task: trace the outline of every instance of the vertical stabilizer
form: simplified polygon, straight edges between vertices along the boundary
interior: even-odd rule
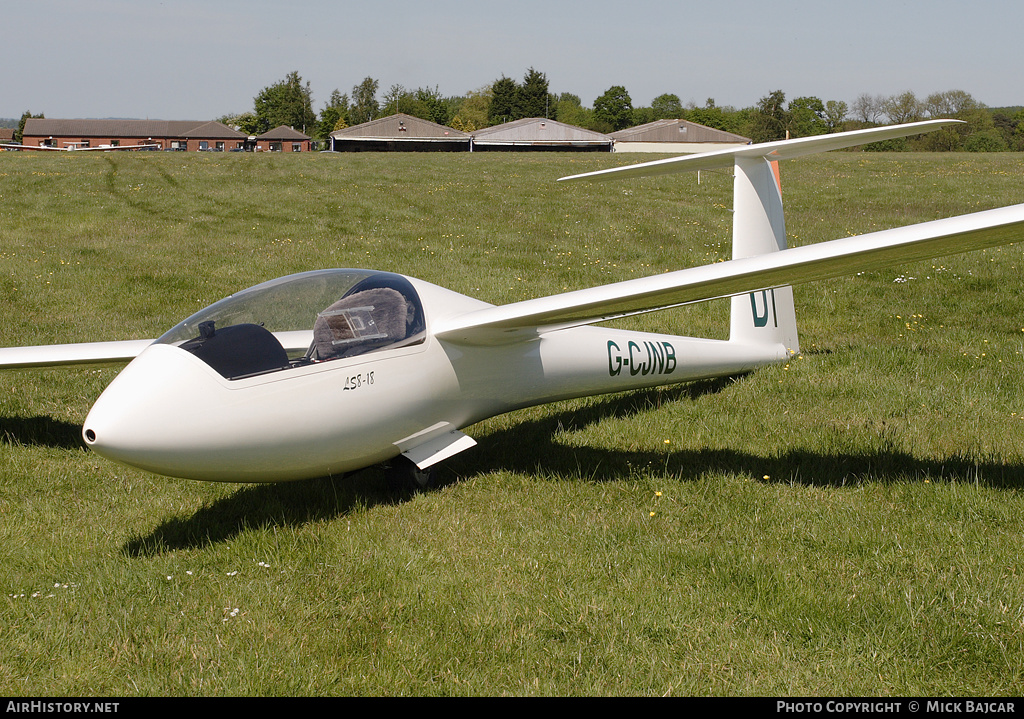
[[[761,143],[654,161],[565,177],[561,181],[593,180],[655,176],[686,171],[697,171],[734,167],[734,213],[733,258],[737,259],[764,255],[786,249],[786,235],[777,165],[779,161],[891,139],[916,135],[963,123],[957,120],[938,119],[927,121]],[[734,296],[731,301],[730,340],[739,343],[777,348],[780,354],[799,352],[792,288],[785,286]]]
[[[786,249],[786,231],[777,165],[765,157],[737,157],[735,159],[733,238],[733,259],[757,256]],[[747,344],[781,344],[790,352],[798,352],[799,348],[792,288],[785,286],[734,296],[731,301],[730,340]]]

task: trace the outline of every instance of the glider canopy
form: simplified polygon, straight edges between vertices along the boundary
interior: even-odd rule
[[[388,347],[421,343],[425,337],[424,315],[419,297],[409,280],[398,274],[368,270],[335,269],[306,272],[272,280],[241,291],[207,307],[181,322],[158,339],[157,343],[175,345],[196,355],[228,379],[236,379],[322,361],[352,357]]]

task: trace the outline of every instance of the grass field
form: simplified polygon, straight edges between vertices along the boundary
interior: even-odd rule
[[[87,409],[117,371],[113,368],[0,372],[0,695],[1019,695],[1024,689],[1024,247],[1017,245],[796,288],[802,350],[789,364],[730,379],[560,403],[495,418],[467,430],[480,445],[446,463],[438,490],[416,495],[389,493],[375,468],[348,478],[269,485],[208,484],[164,478],[112,464],[84,450],[78,437]],[[555,184],[556,177],[648,158],[610,155],[281,155],[0,153],[0,346],[154,337],[214,299],[271,277],[320,267],[369,267],[403,272],[498,304],[727,258],[732,179],[718,173],[574,186]],[[1018,154],[955,155],[832,153],[782,166],[790,242],[803,244],[1024,201],[1024,167]],[[727,305],[719,302],[630,319],[640,329],[724,337]]]

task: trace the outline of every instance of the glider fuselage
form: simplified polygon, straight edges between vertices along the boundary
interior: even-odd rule
[[[428,332],[425,342],[229,380],[198,357],[179,347],[158,343],[147,348],[119,374],[96,403],[83,425],[86,441],[95,451],[116,461],[165,475],[204,480],[266,482],[342,474],[383,462],[424,441],[514,409],[574,397],[636,389],[746,371],[786,357],[786,347],[746,346],[723,341],[586,326],[540,335],[533,341],[483,345],[459,344],[440,340]],[[424,304],[429,329],[433,317],[489,305],[424,282],[412,280]]]

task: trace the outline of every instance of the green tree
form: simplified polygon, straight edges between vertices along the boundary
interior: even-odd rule
[[[840,101],[830,100],[825,103],[824,120],[828,133],[833,133],[841,130],[847,117],[848,109],[847,103]]]
[[[259,119],[254,112],[248,112],[235,115],[231,115],[220,118],[218,121],[224,124],[248,135],[256,135],[263,132]]]
[[[316,119],[312,106],[312,95],[309,82],[303,83],[297,72],[292,72],[283,80],[262,90],[254,100],[254,107],[259,126],[259,131],[264,132],[280,125],[285,125],[302,131],[313,130]]]
[[[662,119],[677,119],[684,117],[684,111],[680,100],[678,96],[674,94],[661,94],[652,101],[651,106],[655,120]]]
[[[407,90],[401,84],[395,84],[383,95],[380,111],[381,116],[387,116],[402,113],[418,117],[426,116],[426,108],[420,104],[413,93]]]
[[[32,119],[34,118],[41,119],[45,118],[43,113],[34,116],[30,111],[25,111],[21,117],[17,128],[13,137],[14,142],[19,144],[22,143],[24,129],[27,119]]]
[[[376,119],[380,114],[380,108],[376,97],[379,87],[379,81],[367,76],[361,83],[353,87],[352,94],[352,104],[349,109],[349,116],[348,121],[350,125],[358,125]]]
[[[924,135],[915,142],[915,149],[934,151],[952,151],[973,149],[973,151],[995,151],[1009,149],[1005,139],[995,126],[993,114],[967,92],[960,90],[949,90],[930,94],[920,105],[922,113],[936,119],[944,118],[961,120],[964,124],[946,126],[935,132]]]
[[[349,108],[349,97],[336,89],[331,94],[330,98],[320,114],[318,124],[317,137],[325,140],[334,130],[339,129],[339,124],[343,127],[347,126],[347,120]]]
[[[785,95],[783,91],[777,89],[759,100],[751,115],[751,124],[750,137],[756,143],[784,139],[789,123],[789,115],[785,108]]]
[[[1024,109],[1014,114],[1012,118],[1013,125],[1012,138],[1010,142],[1010,147],[1015,150],[1024,150]]]
[[[717,106],[713,98],[707,98],[704,108],[696,107],[691,101],[684,112],[684,118],[690,121],[710,127],[733,133],[746,137],[750,136],[751,123],[749,117],[753,111],[749,108],[740,111],[728,106],[723,107]]]
[[[517,83],[511,79],[503,76],[491,85],[491,100],[488,110],[488,122],[493,125],[511,121],[517,118],[517,98],[519,90]]]
[[[968,93],[962,90],[954,89],[929,95],[922,104],[924,111],[929,117],[937,119],[947,118],[960,119],[965,113],[980,108],[981,104]]]
[[[598,122],[606,125],[615,131],[633,126],[633,108],[631,99],[624,86],[613,86],[595,100],[593,105],[594,119]]]
[[[514,119],[518,119],[530,117],[547,117],[550,112],[550,106],[547,76],[531,67],[525,74],[522,85],[517,88],[514,112]]]
[[[968,137],[964,144],[963,149],[970,152],[996,152],[1005,151],[1009,149],[1001,134],[993,128],[975,133]]]
[[[660,119],[651,107],[642,107],[633,107],[632,118],[630,126],[640,126]]]
[[[343,118],[337,108],[329,107],[325,107],[320,113],[317,124],[316,137],[319,139],[327,139],[337,126],[338,122]]]
[[[726,126],[726,119],[723,110],[716,106],[714,98],[707,98],[704,108],[697,107],[691,102],[684,112],[684,117],[689,121],[709,127],[722,130],[731,131]]]
[[[995,129],[999,132],[1008,148],[1012,148],[1014,135],[1017,124],[1013,116],[1007,110],[992,110],[992,118]]]
[[[882,103],[881,110],[891,124],[902,124],[916,121],[920,119],[925,108],[913,92],[908,90],[902,93],[885,98]]]
[[[586,128],[590,126],[593,121],[593,112],[589,109],[583,107],[579,96],[569,93],[562,93],[555,97],[553,108],[553,119],[565,124]]]
[[[415,99],[424,114],[419,116],[432,122],[443,125],[448,125],[455,114],[457,107],[460,103],[459,98],[441,96],[439,89],[436,85],[434,88],[417,88],[414,92]]]
[[[789,103],[787,110],[788,119],[787,128],[790,137],[802,137],[825,134],[828,130],[825,118],[825,105],[819,98],[811,96],[796,98]]]
[[[457,103],[453,103],[452,116],[448,124],[454,128],[464,132],[470,132],[485,127],[489,124],[488,113],[491,102],[491,86],[484,86],[468,93]]]

